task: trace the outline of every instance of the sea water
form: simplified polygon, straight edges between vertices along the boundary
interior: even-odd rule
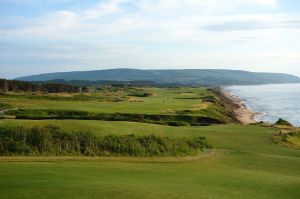
[[[245,104],[250,110],[261,113],[255,117],[256,121],[276,122],[280,118],[286,119],[291,123],[297,126],[300,126],[300,84],[269,84],[267,85],[243,86],[233,86],[225,87],[224,89],[232,94],[237,97],[244,101]]]

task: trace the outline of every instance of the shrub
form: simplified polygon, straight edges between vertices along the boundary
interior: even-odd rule
[[[288,126],[292,126],[292,124],[285,120],[281,118],[274,124],[277,125],[281,125]]]
[[[188,126],[189,124],[185,122],[179,121],[170,121],[172,122],[168,122],[166,123],[170,126]]]
[[[135,92],[131,92],[127,95],[129,96],[140,97],[149,97],[153,95],[153,94],[149,92],[137,91],[133,91]]]
[[[126,121],[139,122],[159,124],[163,124],[173,126],[186,126],[188,125],[197,126],[213,124],[220,124],[224,123],[224,122],[214,118],[208,117],[199,116],[183,115],[151,115],[147,114],[125,113],[94,113],[81,111],[63,110],[58,110],[36,109],[19,109],[17,110],[13,110],[6,113],[8,115],[16,116],[17,119],[72,119],[93,120],[116,121]]]
[[[185,138],[174,138],[151,135],[146,135],[142,136],[136,135],[111,135],[98,137],[88,132],[66,132],[57,127],[51,125],[44,127],[35,127],[31,128],[17,127],[5,127],[0,128],[0,155],[71,155],[94,156],[120,155],[131,156],[174,156],[194,154],[205,149],[211,148],[205,137]]]

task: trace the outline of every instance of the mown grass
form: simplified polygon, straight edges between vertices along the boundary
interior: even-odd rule
[[[10,120],[2,120],[2,126],[21,124],[29,126],[44,125],[49,123],[58,125],[66,129],[85,129],[90,126],[91,132],[98,135],[115,134],[121,135],[130,132],[134,134],[145,135],[150,134],[170,136],[206,136],[209,142],[214,146],[215,150],[206,152],[201,155],[183,158],[128,158],[72,159],[43,158],[45,159],[0,158],[0,186],[1,198],[206,198],[298,198],[300,193],[300,154],[299,150],[281,147],[273,143],[271,137],[275,133],[273,129],[255,126],[227,125],[203,127],[172,127],[156,125],[124,122],[82,121],[18,121],[14,123]]]
[[[186,100],[188,99],[173,99],[178,96],[182,96],[185,92],[192,90],[194,96],[208,95],[206,88],[186,88],[168,89],[148,88],[144,88],[145,92],[153,94],[147,97],[141,97],[129,96],[127,101],[116,102],[91,100],[81,100],[83,101],[74,100],[70,97],[61,96],[62,100],[51,100],[51,96],[37,96],[37,100],[33,97],[28,100],[28,94],[22,95],[15,94],[8,97],[4,95],[0,96],[0,102],[7,102],[19,108],[56,109],[78,110],[96,112],[120,112],[143,113],[159,113],[178,110],[181,109],[194,109],[201,101],[194,99]],[[92,94],[93,97],[100,99],[105,98],[109,99],[112,97],[126,97],[131,91],[123,90],[112,92],[102,91]],[[60,98],[56,94],[55,98]],[[69,100],[63,100],[67,98]]]

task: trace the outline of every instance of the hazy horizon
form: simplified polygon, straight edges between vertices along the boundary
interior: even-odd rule
[[[68,0],[0,0],[0,77],[11,79],[23,76],[38,74],[57,72],[97,70],[119,68],[152,69],[220,69],[243,70],[255,72],[267,72],[286,73],[300,76],[300,13],[300,1],[287,0],[283,1],[277,0],[158,0],[151,1],[143,0],[86,0],[82,1]]]
[[[155,68],[148,69],[130,68],[109,68],[107,69],[102,69],[86,70],[76,71],[78,70],[72,71],[65,71],[49,72],[50,73],[60,73],[77,72],[85,72],[92,71],[109,70],[128,69],[139,70],[193,70],[196,68],[183,68],[185,69],[175,68],[176,69],[172,68],[163,69]],[[239,70],[237,69],[233,69],[215,68],[209,69],[205,68],[202,68],[198,70]],[[49,73],[40,73],[36,74],[31,74],[23,76],[19,76],[11,79],[15,79],[20,77],[31,76],[38,75],[47,74]],[[279,72],[261,71],[260,71],[262,73],[281,73]],[[259,71],[257,71],[242,70],[240,71],[254,72],[254,73]],[[293,75],[295,74],[285,73],[283,74],[288,74]],[[300,76],[296,75],[294,76],[296,76],[300,78]]]

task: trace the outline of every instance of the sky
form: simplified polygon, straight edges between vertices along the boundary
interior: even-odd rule
[[[0,0],[0,78],[14,78],[26,75],[54,72],[109,69],[114,68],[161,69],[207,69],[211,68],[226,69],[235,69],[262,72],[283,72],[300,76],[300,0],[294,0],[79,0]]]

